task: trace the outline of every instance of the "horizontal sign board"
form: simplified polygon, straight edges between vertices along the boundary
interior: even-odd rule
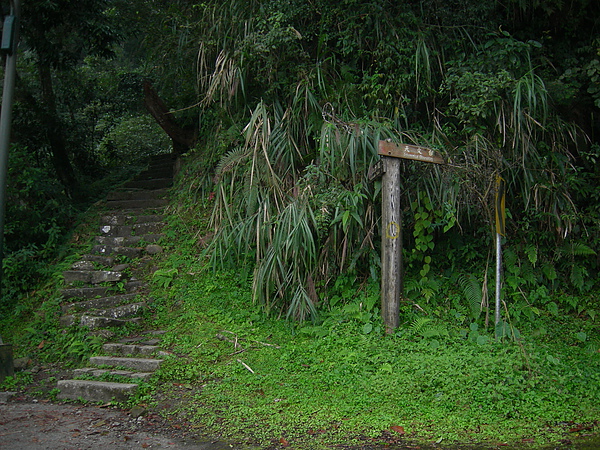
[[[436,151],[423,147],[406,144],[398,144],[388,141],[381,140],[379,143],[379,148],[378,155],[415,160],[425,162],[440,164],[445,164],[445,162],[441,155]]]

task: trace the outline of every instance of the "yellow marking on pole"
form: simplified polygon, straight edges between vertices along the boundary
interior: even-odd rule
[[[495,211],[496,227],[496,233],[505,236],[505,232],[506,214],[505,209],[506,183],[504,179],[498,175],[496,179]]]
[[[399,234],[399,226],[396,222],[392,221],[388,223],[386,230],[386,237],[389,239],[397,239]]]

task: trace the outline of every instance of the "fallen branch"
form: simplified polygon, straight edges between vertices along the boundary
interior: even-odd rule
[[[255,373],[249,366],[239,359],[237,359],[238,362],[242,364],[245,368],[253,374],[255,374]]]
[[[222,333],[228,333],[234,336],[235,336],[235,341],[226,337],[223,334],[219,333],[216,335],[217,339],[226,341],[232,343],[236,344],[236,349],[239,344],[237,344],[238,340],[247,340],[247,339],[242,338],[238,338],[238,336],[234,333],[230,331],[224,330],[222,330]],[[279,346],[274,344],[265,343],[260,341],[252,340],[248,340],[250,342],[262,345],[263,346],[273,347],[278,349],[282,347]]]

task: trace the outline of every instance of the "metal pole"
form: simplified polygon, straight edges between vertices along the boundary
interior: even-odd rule
[[[4,226],[6,195],[6,183],[8,167],[8,157],[10,142],[10,137],[12,118],[12,111],[16,74],[17,45],[19,37],[19,27],[20,7],[19,0],[11,0],[11,15],[14,19],[14,27],[12,41],[11,40],[12,48],[7,50],[2,99],[0,121],[0,288],[1,290],[2,272],[2,264],[4,249],[3,243],[4,239]]]
[[[501,243],[501,235],[498,233],[496,233],[496,275],[495,308],[495,323],[497,326],[501,319],[500,309],[501,295],[501,266],[502,262]]]

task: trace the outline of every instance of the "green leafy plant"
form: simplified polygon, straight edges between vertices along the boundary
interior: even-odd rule
[[[174,279],[178,276],[179,272],[176,268],[172,268],[168,269],[158,269],[153,273],[152,278],[153,282],[157,284],[158,286],[163,288],[167,288],[173,283]]]

